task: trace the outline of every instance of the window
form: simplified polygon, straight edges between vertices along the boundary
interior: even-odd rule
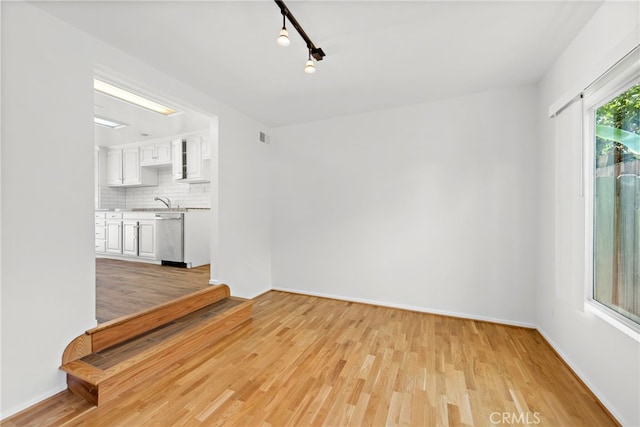
[[[637,75],[614,90],[610,84],[602,88],[596,96],[601,100],[587,110],[591,152],[592,168],[593,261],[593,276],[592,299],[605,306],[617,316],[622,316],[625,323],[633,322],[635,331],[640,323],[640,82]]]

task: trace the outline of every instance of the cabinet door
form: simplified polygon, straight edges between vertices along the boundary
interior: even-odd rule
[[[171,164],[171,156],[172,148],[170,143],[164,143],[155,145],[155,162],[158,164]]]
[[[106,246],[105,251],[108,253],[122,254],[122,242],[121,221],[107,221],[106,226]]]
[[[144,146],[140,147],[139,156],[140,154],[140,165],[151,165],[155,164],[156,160],[155,146],[150,145],[148,146]]]
[[[203,138],[202,143],[202,158],[205,159],[211,159],[211,142],[209,138]]]
[[[122,246],[122,254],[127,255],[134,256],[138,256],[138,222],[134,220],[123,220],[122,225],[122,233],[123,237]]]
[[[106,250],[106,231],[105,222],[104,218],[97,218],[95,221],[95,244],[96,252],[100,253],[104,253]]]
[[[179,180],[184,179],[183,172],[184,159],[183,156],[183,147],[182,140],[173,140],[172,143],[172,159],[173,157],[172,166],[172,176],[174,180]]]
[[[105,253],[106,249],[106,242],[103,238],[103,240],[96,239],[95,242],[95,249],[96,253]]]
[[[139,150],[136,146],[136,148],[130,148],[122,150],[122,183],[125,185],[140,184],[140,171],[139,154]]]
[[[146,221],[144,220],[139,221],[138,236],[138,255],[141,257],[151,258],[155,259],[155,221],[153,220]]]
[[[201,143],[199,139],[193,139],[187,141],[187,145],[186,149],[187,153],[187,179],[202,179],[202,152]]]
[[[122,185],[122,150],[109,150],[107,153],[107,185]]]

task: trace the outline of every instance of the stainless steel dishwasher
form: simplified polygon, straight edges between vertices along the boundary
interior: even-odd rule
[[[184,213],[155,213],[155,245],[156,259],[160,260],[163,265],[171,265],[175,266],[186,267],[184,260]]]

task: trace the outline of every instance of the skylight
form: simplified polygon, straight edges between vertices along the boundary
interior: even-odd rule
[[[94,78],[94,89],[97,91],[121,100],[135,105],[155,112],[167,116],[177,113],[177,110],[148,99],[124,89]]]
[[[127,126],[126,124],[117,122],[110,119],[107,119],[102,117],[94,116],[94,122],[97,126],[98,125],[112,129],[118,129]]]

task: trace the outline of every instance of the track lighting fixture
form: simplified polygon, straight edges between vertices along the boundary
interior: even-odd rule
[[[290,23],[296,30],[306,43],[309,55],[304,69],[305,73],[310,74],[315,73],[315,66],[313,62],[312,57],[317,61],[321,61],[325,55],[322,49],[315,46],[315,45],[300,25],[282,0],[274,0],[280,9],[283,16],[283,24],[282,29],[276,43],[282,46],[288,46],[290,42],[286,28],[286,19],[288,18]]]
[[[289,46],[290,42],[288,35],[288,32],[286,28],[286,17],[284,13],[283,14],[283,25],[277,40],[278,45],[283,46]]]
[[[309,54],[308,59],[304,68],[304,72],[308,74],[312,74],[316,72],[315,66],[311,58],[311,49],[309,49]]]

